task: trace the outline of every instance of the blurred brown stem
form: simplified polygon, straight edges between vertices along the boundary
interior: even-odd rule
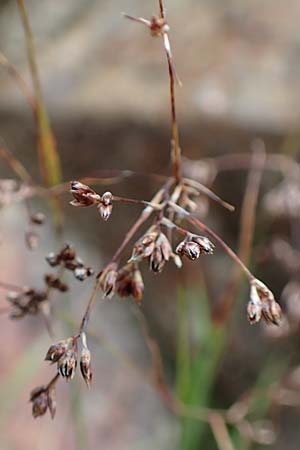
[[[252,164],[249,172],[242,208],[240,223],[239,245],[238,256],[245,265],[248,265],[250,257],[255,225],[257,201],[266,158],[265,148],[262,141],[256,141],[253,145],[253,149]],[[217,307],[212,315],[217,322],[225,323],[231,311],[237,295],[241,279],[241,271],[236,267],[234,267],[227,285],[223,291]]]

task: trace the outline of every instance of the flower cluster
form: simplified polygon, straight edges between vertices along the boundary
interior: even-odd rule
[[[49,410],[52,419],[54,418],[56,411],[55,386],[40,386],[31,391],[30,396],[30,401],[32,404],[32,414],[34,418],[42,416]]]
[[[281,320],[282,314],[281,308],[279,304],[275,301],[273,293],[268,289],[266,285],[257,279],[253,279],[251,283],[250,298],[247,308],[248,318],[250,323],[253,324],[259,322],[263,318],[266,323],[271,323],[275,325],[279,325]]]
[[[74,198],[70,203],[73,206],[80,207],[84,207],[97,205],[98,210],[101,217],[104,221],[107,221],[111,215],[113,206],[112,202],[114,198],[110,192],[106,192],[102,195],[98,194],[92,189],[88,186],[78,181],[72,181],[70,191]]]
[[[57,363],[57,370],[60,376],[66,379],[67,381],[73,379],[76,371],[78,358],[78,340],[80,336],[82,340],[82,349],[80,359],[80,367],[83,378],[89,388],[92,378],[91,359],[91,355],[86,343],[86,337],[84,332],[80,335],[71,337],[60,341],[55,344],[51,345],[47,352],[45,359],[46,361],[50,361],[52,364]]]
[[[6,297],[12,308],[9,316],[13,319],[20,319],[27,315],[36,315],[40,312],[42,303],[43,303],[47,300],[47,296],[46,291],[39,291],[35,289],[26,287],[18,292],[14,291],[10,291]]]
[[[84,281],[88,277],[92,276],[94,272],[93,269],[85,265],[81,259],[77,257],[75,249],[68,244],[66,244],[59,253],[51,253],[46,256],[46,260],[51,267],[55,267],[59,266],[63,267],[68,270],[72,271],[76,279],[80,281]]]

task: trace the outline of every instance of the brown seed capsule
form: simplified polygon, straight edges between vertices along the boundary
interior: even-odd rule
[[[98,206],[98,210],[102,219],[105,221],[107,221],[111,215],[113,207],[112,201],[113,197],[111,192],[106,192],[102,195],[101,200],[101,201]]]
[[[53,363],[58,362],[65,354],[68,348],[72,345],[73,339],[74,338],[67,338],[69,339],[62,340],[55,344],[51,345],[47,352],[45,359],[46,360],[50,361]]]
[[[117,272],[117,264],[113,263],[104,268],[104,270],[99,274],[100,284],[101,288],[105,297],[111,298],[113,296],[115,289],[116,281],[118,273]]]
[[[73,206],[82,207],[84,207],[94,205],[99,203],[101,198],[99,194],[98,194],[92,189],[88,186],[78,181],[72,181],[71,184],[71,189],[70,191],[74,198],[75,199],[69,203]]]
[[[254,286],[251,286],[250,299],[250,300],[247,306],[247,313],[248,319],[251,324],[254,324],[260,321],[262,314],[262,303],[260,299]]]
[[[32,414],[34,418],[41,416],[45,414],[47,410],[49,405],[48,400],[48,391],[46,387],[45,386],[41,386],[37,388],[36,388],[31,392],[30,396],[30,400],[32,403]]]
[[[150,266],[151,270],[157,273],[162,271],[165,264],[169,260],[172,253],[172,249],[170,243],[168,239],[164,233],[159,233],[155,241],[154,248],[152,253],[150,257]]]
[[[251,283],[251,290],[250,294],[252,302],[254,298],[254,300],[258,305],[260,300],[262,309],[261,312],[261,316],[267,323],[271,323],[275,325],[279,325],[281,321],[282,313],[280,305],[275,301],[273,293],[268,289],[266,285],[259,280],[255,278]]]
[[[58,361],[58,371],[62,377],[66,378],[67,382],[68,381],[74,377],[76,371],[77,363],[77,345],[75,342],[71,349],[68,349],[66,352]]]
[[[196,259],[198,259],[201,253],[199,245],[195,242],[185,240],[178,244],[178,245],[175,251],[181,256],[185,256],[189,259],[193,261]]]
[[[155,246],[155,242],[157,238],[158,234],[158,232],[150,229],[145,235],[136,242],[133,248],[132,255],[130,259],[130,261],[137,261],[150,257],[154,250]]]
[[[88,387],[90,387],[90,384],[92,380],[91,356],[89,349],[84,347],[82,350],[80,360],[80,368],[82,376]]]
[[[135,266],[133,273],[131,287],[131,292],[134,299],[138,304],[140,304],[143,296],[144,290],[144,285],[142,277],[140,270],[136,267]]]

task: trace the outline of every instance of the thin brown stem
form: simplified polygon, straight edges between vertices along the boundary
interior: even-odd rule
[[[15,66],[11,63],[8,60],[4,54],[0,52],[0,65],[2,65],[7,71],[9,75],[13,78],[23,94],[29,105],[32,110],[34,116],[36,116],[36,114],[37,106],[36,101],[32,93],[27,84]]]
[[[246,266],[240,259],[232,249],[224,242],[220,236],[219,236],[212,230],[198,219],[191,215],[186,218],[186,219],[195,226],[199,229],[203,230],[204,231],[214,239],[225,251],[236,264],[239,265],[246,275],[249,281],[250,282],[254,280],[255,278],[248,268]]]
[[[88,323],[90,318],[90,314],[93,306],[97,297],[98,292],[100,288],[101,282],[100,277],[99,277],[96,282],[94,286],[92,294],[90,298],[86,309],[80,325],[79,332],[80,336],[83,332],[86,332]]]
[[[60,377],[60,375],[58,372],[50,381],[47,385],[46,387],[48,391],[50,389],[56,384]]]

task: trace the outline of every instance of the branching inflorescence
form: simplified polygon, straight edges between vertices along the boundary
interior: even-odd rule
[[[79,328],[72,336],[50,346],[45,358],[52,364],[56,364],[57,370],[55,375],[48,385],[39,387],[31,393],[32,410],[35,417],[45,414],[48,409],[53,418],[55,414],[55,385],[60,378],[70,380],[75,376],[78,358],[82,375],[89,388],[92,379],[91,356],[87,341],[87,329],[92,308],[101,289],[104,298],[110,298],[115,294],[124,297],[132,296],[137,303],[141,305],[144,289],[141,267],[145,260],[153,273],[160,273],[170,260],[180,269],[184,258],[194,261],[204,255],[212,255],[216,246],[221,247],[245,274],[250,286],[250,299],[247,309],[249,323],[256,323],[263,319],[268,323],[280,324],[281,310],[272,293],[263,283],[256,278],[228,245],[212,230],[200,220],[197,214],[196,198],[203,194],[231,211],[235,208],[221,199],[204,185],[193,179],[183,177],[181,151],[177,121],[175,93],[176,83],[181,84],[175,70],[169,36],[170,28],[167,22],[163,2],[159,0],[159,16],[154,16],[149,20],[126,15],[129,20],[140,23],[148,28],[152,36],[162,39],[167,61],[170,85],[171,124],[172,134],[170,146],[173,172],[150,201],[131,199],[117,196],[110,192],[99,193],[81,181],[72,181],[70,191],[73,197],[71,204],[75,207],[95,207],[103,220],[108,221],[113,214],[113,206],[120,202],[129,204],[133,203],[143,206],[142,212],[126,234],[123,240],[108,264],[98,273],[93,290]],[[47,261],[53,267],[59,267],[59,275],[48,274],[45,278],[46,290],[41,292],[26,289],[9,296],[9,300],[20,316],[30,313],[38,313],[40,306],[48,300],[50,289],[57,289],[62,292],[69,288],[61,279],[62,271],[71,270],[78,279],[82,281],[92,274],[92,270],[84,265],[70,246],[66,246],[57,254],[48,254]],[[147,231],[137,237],[125,264],[121,266],[121,260],[128,245],[146,222],[150,222]]]

